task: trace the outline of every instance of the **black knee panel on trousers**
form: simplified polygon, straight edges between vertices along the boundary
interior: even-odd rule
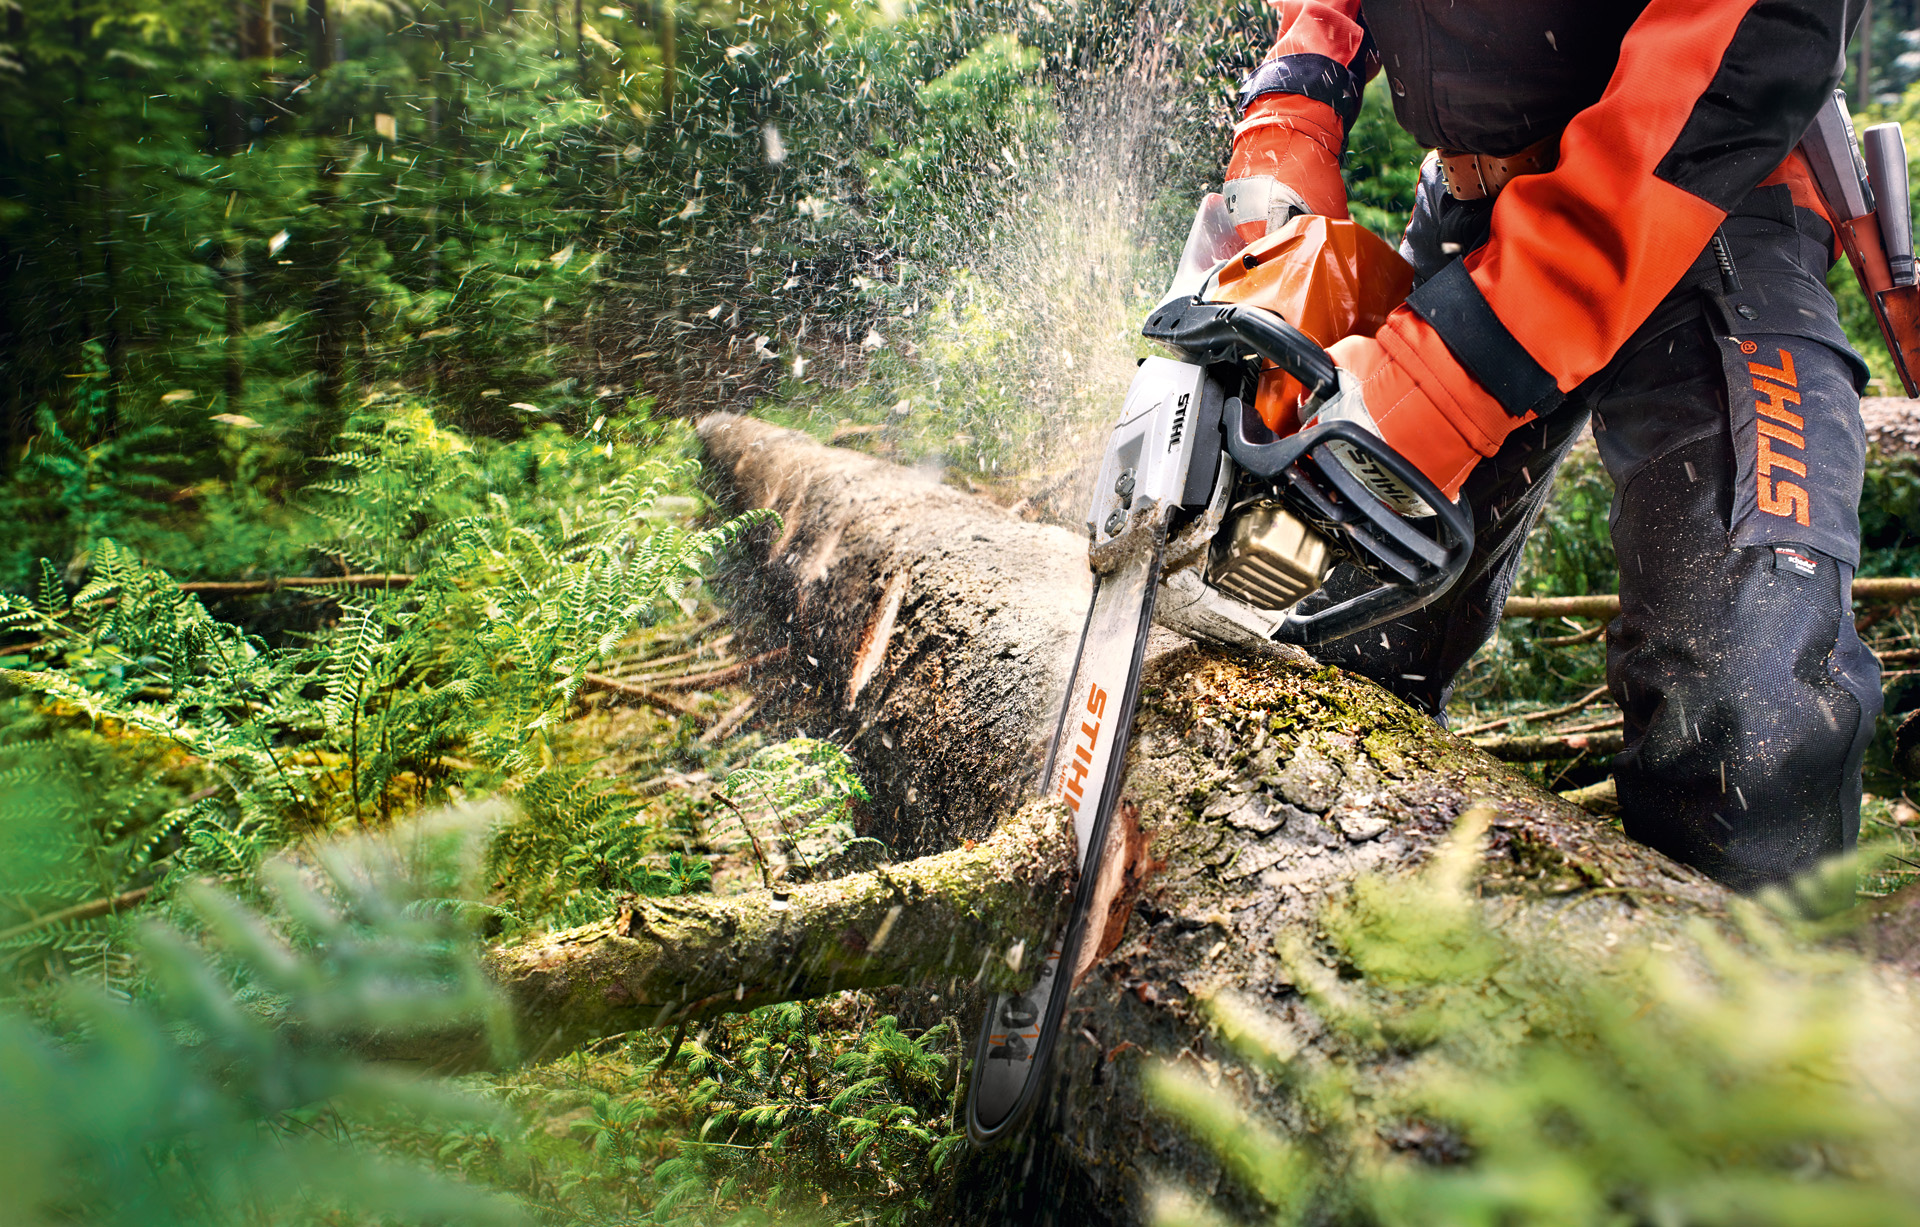
[[[1625,714],[1628,748],[1613,765],[1628,834],[1742,891],[1791,877],[1822,858],[1851,849],[1858,827],[1860,761],[1881,706],[1877,664],[1857,638],[1850,613],[1852,566],[1798,543],[1735,544],[1725,525],[1739,490],[1736,452],[1727,434],[1715,434],[1667,451],[1637,468],[1616,506],[1613,534],[1621,572],[1622,614],[1609,629],[1609,683]]]

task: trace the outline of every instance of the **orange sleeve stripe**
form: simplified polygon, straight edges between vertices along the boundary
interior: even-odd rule
[[[1657,177],[1655,172],[1721,66],[1723,55],[1755,0],[1652,0],[1625,37],[1616,68],[1602,99],[1576,116],[1563,135],[1556,169],[1512,180],[1495,204],[1489,242],[1466,260],[1475,283],[1515,339],[1568,391],[1605,365],[1680,279],[1726,216],[1719,208]]]

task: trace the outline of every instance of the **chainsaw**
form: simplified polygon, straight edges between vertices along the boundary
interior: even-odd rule
[[[1066,932],[1047,954],[1031,989],[992,1000],[976,1047],[966,1126],[976,1144],[1017,1133],[1038,1098],[1072,985],[1083,971],[1090,905],[1119,792],[1149,630],[1155,620],[1194,637],[1248,647],[1277,643],[1313,647],[1392,620],[1435,600],[1462,575],[1474,542],[1466,500],[1449,500],[1419,469],[1356,422],[1315,420],[1316,410],[1338,392],[1340,373],[1322,347],[1344,335],[1375,330],[1411,287],[1411,269],[1386,243],[1353,222],[1305,215],[1243,247],[1223,196],[1210,193],[1197,213],[1173,284],[1142,330],[1170,352],[1141,360],[1098,472],[1088,524],[1094,589],[1042,780],[1073,815],[1080,872]],[[1343,560],[1376,581],[1371,590],[1307,613],[1298,607]],[[1375,494],[1383,476],[1414,498],[1391,505]]]

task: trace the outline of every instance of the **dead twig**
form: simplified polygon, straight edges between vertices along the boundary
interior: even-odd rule
[[[1564,736],[1624,727],[1624,716],[1617,715],[1612,717],[1589,723],[1550,730],[1550,736]]]
[[[1569,617],[1612,618],[1620,613],[1618,594],[1594,594],[1583,596],[1561,597],[1517,597],[1508,599],[1503,612],[1505,618],[1546,618]],[[1908,603],[1920,597],[1920,577],[1865,577],[1852,580],[1852,595],[1855,602],[1867,605]]]
[[[725,714],[698,739],[701,745],[713,745],[730,735],[738,728],[746,723],[757,711],[759,701],[757,697],[750,695]]]
[[[1570,635],[1558,636],[1534,640],[1537,647],[1565,647],[1593,641],[1605,635],[1608,623],[1600,622],[1592,626]]]
[[[1538,762],[1574,758],[1589,754],[1615,753],[1624,748],[1624,736],[1619,731],[1550,736],[1499,737],[1478,739],[1471,743],[1502,762]]]
[[[729,634],[693,650],[655,658],[626,659],[618,662],[623,669],[631,668],[635,671],[619,675],[631,680],[638,680],[669,665],[680,664],[705,656],[717,658],[719,651],[729,644],[735,636]]]
[[[1607,686],[1601,685],[1572,703],[1556,708],[1535,712],[1516,713],[1501,718],[1458,730],[1457,735],[1462,737],[1491,732],[1521,720],[1536,721],[1551,719],[1578,711],[1607,694]]]
[[[57,910],[10,927],[0,931],[0,942],[4,942],[50,925],[91,919],[110,914],[135,906],[144,900],[154,889],[150,884],[109,897],[99,898]]]
[[[784,657],[789,649],[782,646],[719,669],[702,672],[672,675],[649,675],[647,680],[657,685],[679,689],[706,686],[718,686],[730,684],[747,676],[752,669]]]
[[[703,718],[697,707],[669,695],[662,694],[650,688],[596,673],[583,673],[581,689],[605,691],[636,699],[673,714],[699,719]]]

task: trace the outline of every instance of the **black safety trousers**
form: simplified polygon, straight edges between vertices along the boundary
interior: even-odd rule
[[[1785,880],[1854,845],[1858,827],[1861,761],[1881,706],[1879,664],[1855,634],[1849,589],[1859,558],[1858,504],[1865,464],[1858,394],[1867,370],[1847,342],[1823,276],[1831,261],[1831,228],[1775,185],[1757,189],[1738,206],[1680,284],[1608,365],[1573,391],[1557,411],[1518,430],[1470,475],[1462,490],[1474,509],[1476,547],[1463,581],[1425,610],[1322,649],[1321,658],[1369,676],[1425,711],[1441,716],[1456,674],[1496,629],[1530,530],[1550,494],[1553,474],[1589,420],[1615,491],[1609,519],[1620,572],[1621,615],[1607,628],[1608,685],[1625,716],[1625,749],[1612,763],[1628,834],[1742,891]],[[1403,249],[1422,280],[1485,240],[1491,202],[1454,202],[1440,186],[1429,162]],[[1362,590],[1368,581],[1343,566],[1314,606]]]

